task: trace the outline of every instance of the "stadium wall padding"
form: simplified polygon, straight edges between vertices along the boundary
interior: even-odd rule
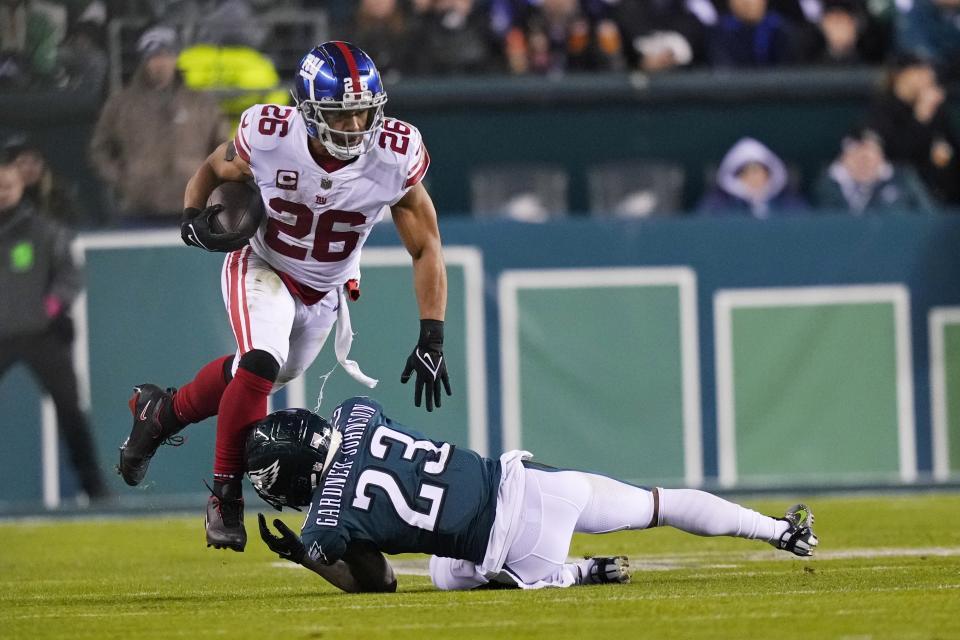
[[[371,392],[337,369],[324,388],[323,411],[351,394],[379,397],[394,418],[434,436],[496,454],[506,447],[528,447],[542,462],[609,473],[638,483],[759,488],[818,485],[870,485],[956,477],[960,436],[956,387],[960,369],[960,217],[909,215],[866,217],[824,215],[765,220],[685,218],[632,221],[569,220],[540,225],[497,221],[441,220],[450,280],[446,350],[455,394],[431,415],[412,406],[413,388],[399,385],[399,374],[418,333],[409,262],[389,222],[377,227],[366,247],[362,299],[351,307],[356,335],[353,354],[367,373],[382,380]],[[233,349],[219,289],[220,257],[181,246],[174,231],[81,235],[78,246],[87,264],[88,289],[78,308],[80,330],[79,367],[88,374],[90,403],[101,463],[125,505],[152,506],[195,502],[211,469],[214,421],[190,427],[184,447],[160,451],[143,486],[129,489],[111,472],[131,421],[126,401],[134,383],[183,384],[203,363]],[[30,378],[19,368],[0,382],[0,415],[4,415],[6,444],[0,451],[0,470],[16,470],[3,484],[0,508],[10,510],[37,504],[42,494],[39,393]],[[334,364],[330,341],[315,366],[273,401],[315,407],[324,375]],[[64,492],[74,487],[65,469]]]

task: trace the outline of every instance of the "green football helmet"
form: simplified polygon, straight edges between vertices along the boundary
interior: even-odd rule
[[[323,418],[305,409],[285,409],[273,413],[253,425],[247,439],[246,448],[247,474],[259,497],[280,511],[284,506],[298,509],[309,505],[314,491],[327,467],[340,447],[340,434]]]

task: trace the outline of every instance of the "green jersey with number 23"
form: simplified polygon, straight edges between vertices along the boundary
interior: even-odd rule
[[[366,541],[388,554],[414,552],[468,560],[479,563],[483,560],[494,518],[501,471],[499,461],[485,458],[470,450],[433,440],[386,417],[378,403],[366,397],[356,397],[339,404],[332,416],[332,425],[344,436],[340,448],[315,492],[302,531],[302,540],[311,558],[325,564],[331,564],[341,558],[352,541]]]

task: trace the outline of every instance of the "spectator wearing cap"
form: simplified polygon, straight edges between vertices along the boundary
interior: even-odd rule
[[[125,221],[157,224],[173,220],[180,215],[184,186],[198,165],[215,149],[226,134],[225,122],[214,97],[185,87],[177,67],[178,46],[176,32],[170,27],[149,28],[140,38],[137,47],[142,59],[129,84],[108,99],[99,117],[90,145],[91,161],[100,178],[110,187],[120,216]]]
[[[84,225],[86,221],[81,213],[76,188],[55,175],[48,163],[40,147],[25,134],[15,134],[5,141],[2,148],[3,159],[13,163],[20,173],[23,184],[23,197],[37,212],[54,220],[65,226],[73,228]]]
[[[895,43],[898,51],[912,53],[926,58],[940,67],[949,79],[960,79],[960,0],[900,0],[896,3],[899,11],[895,19]]]
[[[738,141],[725,155],[716,173],[714,186],[701,202],[699,209],[702,213],[733,216],[751,216],[762,220],[776,215],[806,210],[809,206],[791,187],[786,166],[782,160],[764,144],[755,139],[747,137]]]
[[[960,140],[952,126],[945,106],[946,94],[930,61],[912,54],[902,54],[896,57],[888,69],[886,87],[871,106],[866,121],[868,126],[880,135],[888,158],[894,162],[914,167],[936,200],[942,204],[954,206],[960,205]]]
[[[911,167],[893,165],[886,159],[881,138],[877,133],[865,127],[859,127],[843,138],[841,152],[834,162],[821,175],[814,187],[815,201],[820,210],[847,211],[855,215],[874,213],[930,212],[935,209],[925,187]]]

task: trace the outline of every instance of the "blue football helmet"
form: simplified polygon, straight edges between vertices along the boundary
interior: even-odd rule
[[[383,123],[383,107],[387,100],[380,75],[372,59],[358,47],[347,42],[331,41],[317,45],[301,59],[292,92],[293,99],[304,120],[308,135],[320,140],[328,152],[335,158],[346,160],[356,157],[370,150]],[[368,109],[366,129],[358,132],[337,130],[330,126],[327,119],[338,113],[350,112]]]

